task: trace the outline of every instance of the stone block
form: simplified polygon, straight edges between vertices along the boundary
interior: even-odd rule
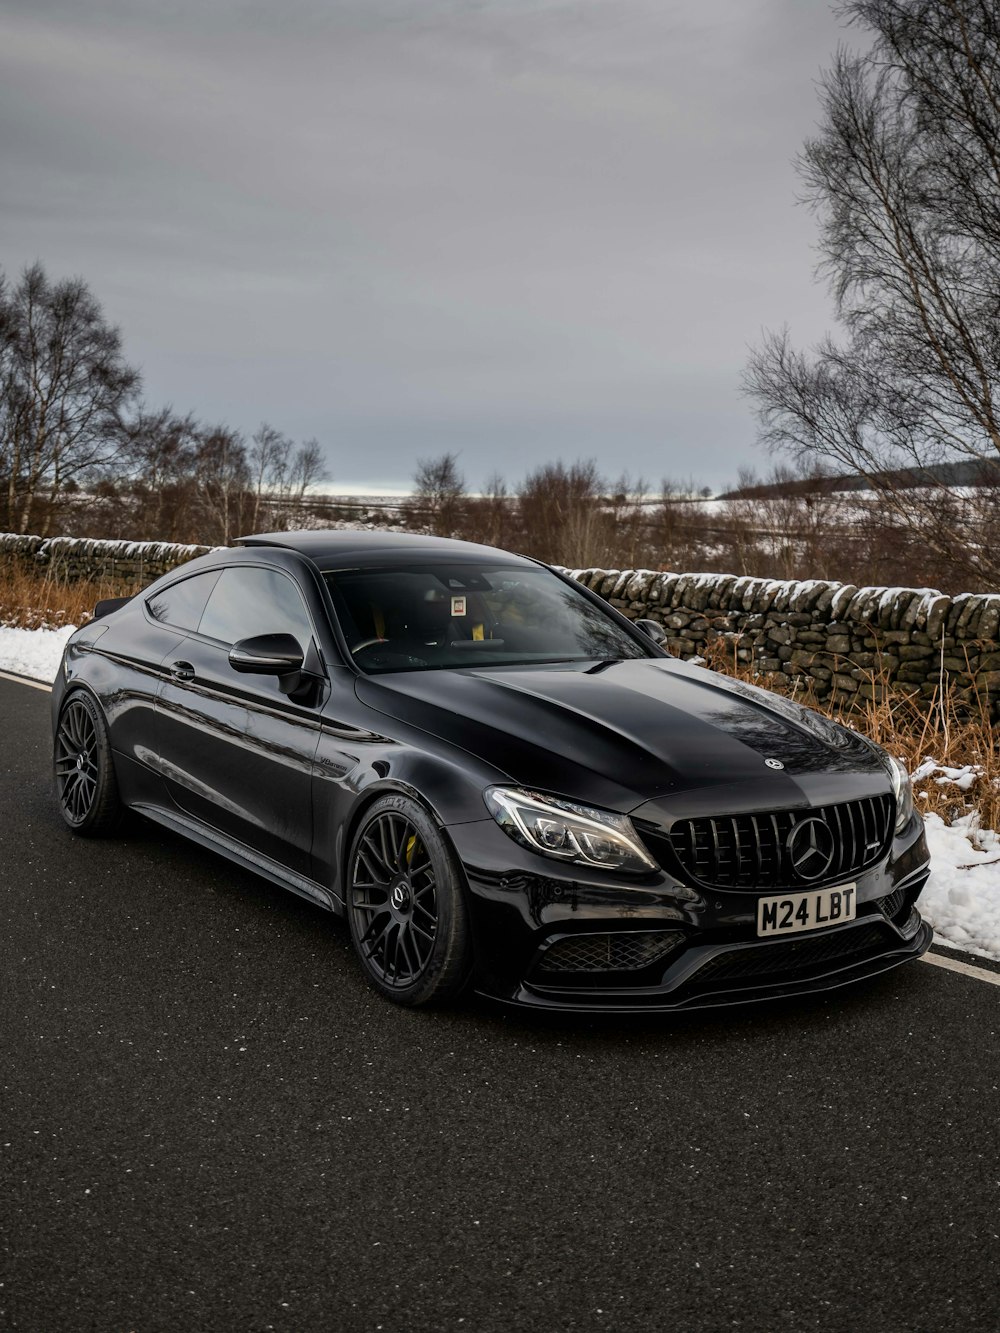
[[[808,649],[797,649],[792,651],[789,661],[794,665],[802,669],[812,665],[815,658],[815,653]]]
[[[928,679],[928,666],[921,662],[911,662],[901,664],[896,673],[896,679],[906,683],[920,683]],[[936,677],[936,668],[934,672]]]
[[[951,609],[951,599],[945,596],[939,595],[931,599],[927,607],[926,619],[919,615],[916,622],[917,627],[925,630],[932,640],[939,638],[946,619]]]
[[[859,684],[857,693],[859,698],[880,702],[886,697],[887,689],[885,685],[879,681],[867,680]]]

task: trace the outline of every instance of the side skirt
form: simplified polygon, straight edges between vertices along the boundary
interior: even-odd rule
[[[236,864],[338,915],[344,915],[344,904],[340,898],[314,881],[289,870],[278,863],[253,851],[237,841],[192,819],[178,811],[168,811],[157,805],[143,802],[133,804],[130,808],[153,821],[226,858]]]

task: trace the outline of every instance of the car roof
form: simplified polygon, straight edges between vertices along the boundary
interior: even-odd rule
[[[438,559],[450,562],[483,561],[523,564],[535,563],[522,556],[496,548],[471,542],[418,534],[362,530],[304,530],[247,535],[235,539],[235,545],[242,547],[275,547],[292,550],[307,557],[321,566],[359,560],[367,562],[388,563],[395,559],[430,561]]]

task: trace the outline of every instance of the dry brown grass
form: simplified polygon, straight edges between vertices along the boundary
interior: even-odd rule
[[[138,590],[138,585],[128,584],[121,580],[81,580],[69,582],[54,578],[42,572],[27,571],[5,563],[0,569],[0,624],[24,628],[58,628],[69,624],[80,625],[91,617],[96,602],[104,598],[129,595]]]
[[[946,688],[929,701],[903,689],[890,689],[876,672],[871,676],[877,698],[861,700],[853,707],[848,703],[817,699],[808,684],[810,677],[790,677],[780,673],[762,674],[736,657],[737,645],[719,639],[706,654],[713,669],[782,694],[870,737],[903,762],[912,774],[928,759],[948,769],[975,768],[979,773],[968,790],[963,790],[943,774],[930,772],[915,782],[915,796],[922,813],[935,812],[948,822],[975,811],[983,828],[1000,829],[1000,759],[985,697],[973,708],[958,703],[955,693]]]

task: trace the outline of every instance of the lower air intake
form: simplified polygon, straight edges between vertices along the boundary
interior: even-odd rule
[[[570,936],[557,940],[546,951],[538,963],[538,971],[547,973],[612,972],[635,971],[648,967],[664,958],[682,942],[685,936],[680,932],[655,932],[603,933]]]
[[[840,962],[848,964],[884,950],[886,942],[886,932],[884,926],[873,923],[835,932],[825,936],[802,938],[774,944],[751,946],[717,955],[701,967],[692,980],[697,983],[759,978],[763,982],[778,980],[791,973],[800,974],[812,968]]]

